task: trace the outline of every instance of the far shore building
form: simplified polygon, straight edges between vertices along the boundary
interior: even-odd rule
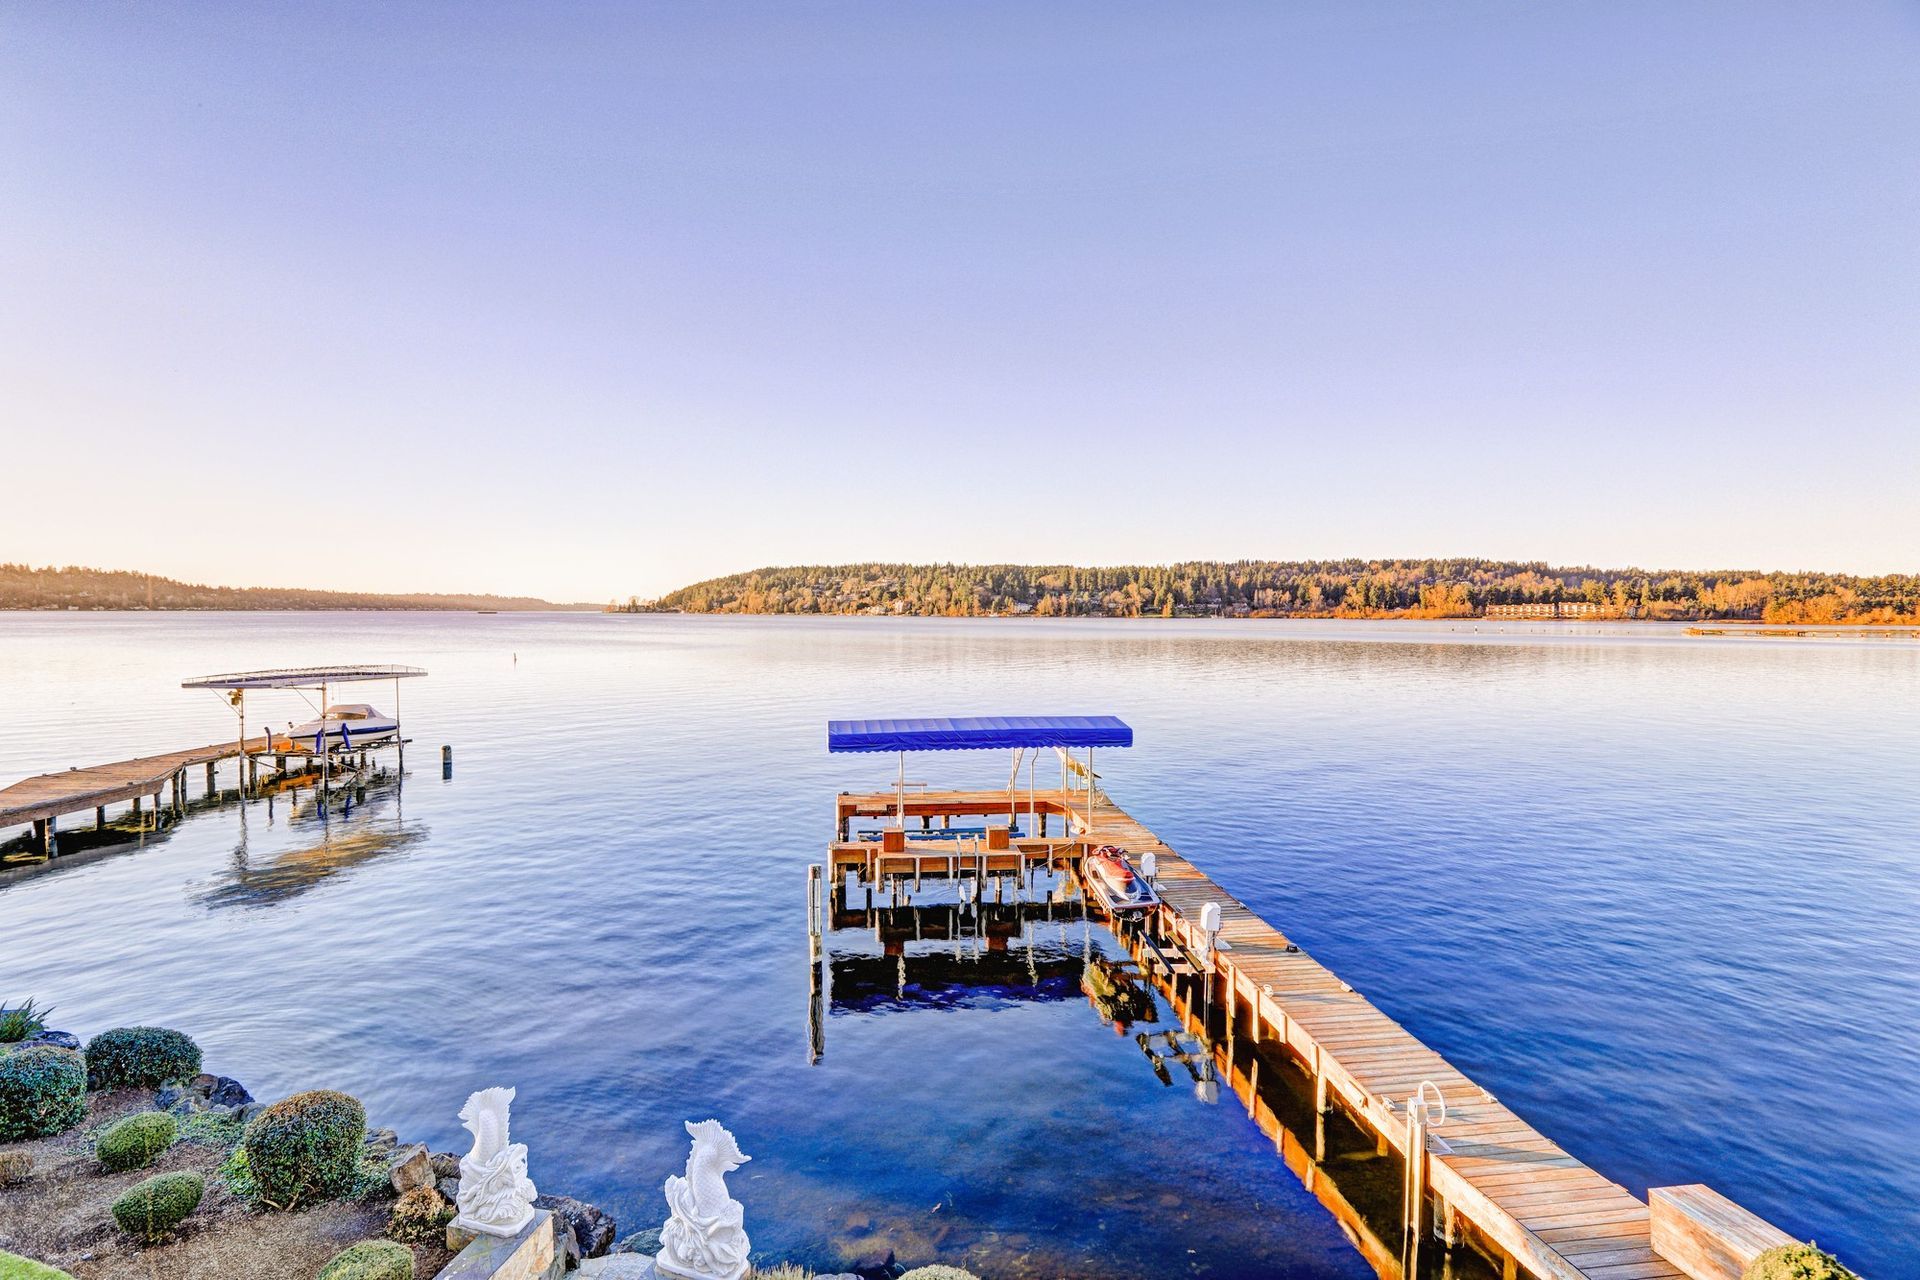
[[[1632,612],[1626,607],[1610,604],[1601,604],[1588,601],[1564,601],[1560,602],[1531,602],[1515,604],[1488,604],[1484,615],[1490,619],[1515,620],[1591,619],[1630,617]]]

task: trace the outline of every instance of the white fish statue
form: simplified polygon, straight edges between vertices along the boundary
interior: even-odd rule
[[[534,1216],[535,1187],[527,1175],[527,1146],[509,1142],[509,1109],[517,1090],[497,1087],[472,1093],[460,1113],[460,1118],[475,1139],[473,1149],[460,1160],[460,1182],[454,1226],[482,1234],[511,1237],[519,1233]]]
[[[684,1176],[669,1176],[664,1187],[671,1215],[661,1233],[662,1248],[654,1262],[659,1273],[682,1280],[741,1280],[748,1270],[749,1242],[743,1227],[743,1207],[729,1195],[723,1177],[751,1158],[741,1152],[732,1134],[714,1119],[684,1125],[694,1141]]]

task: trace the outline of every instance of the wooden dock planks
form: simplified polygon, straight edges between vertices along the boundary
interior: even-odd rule
[[[1154,853],[1163,927],[1191,951],[1197,950],[1199,912],[1211,902],[1222,916],[1216,967],[1234,1007],[1258,1010],[1257,1040],[1283,1040],[1342,1102],[1397,1151],[1407,1140],[1404,1100],[1425,1081],[1439,1088],[1449,1107],[1448,1124],[1431,1132],[1429,1188],[1476,1230],[1534,1275],[1554,1280],[1683,1280],[1684,1273],[1652,1251],[1649,1206],[1545,1137],[1218,885],[1105,795],[1097,796],[1088,828],[1086,791],[1052,789],[1015,795],[1016,811],[1066,815],[1076,837],[1090,844],[1116,843],[1138,860]],[[915,790],[904,797],[907,817],[1006,812],[1008,796],[1003,792]],[[838,819],[892,816],[899,798],[893,792],[839,796]]]
[[[1449,1106],[1449,1122],[1433,1132],[1430,1175],[1433,1191],[1528,1270],[1554,1280],[1682,1280],[1683,1273],[1652,1252],[1648,1205],[1548,1140],[1223,889],[1110,799],[1097,802],[1090,839],[1122,845],[1136,858],[1154,852],[1162,898],[1179,917],[1174,928],[1194,931],[1201,907],[1211,901],[1221,911],[1219,969],[1237,998],[1255,1002],[1263,1019],[1396,1149],[1406,1141],[1405,1114],[1394,1109],[1425,1080],[1439,1087]]]
[[[158,792],[174,775],[187,768],[233,757],[240,752],[240,743],[231,741],[209,746],[31,777],[0,790],[0,828],[64,816]],[[267,739],[256,736],[245,743],[247,752],[267,751]]]

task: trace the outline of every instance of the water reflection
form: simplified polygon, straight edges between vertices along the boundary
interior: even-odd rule
[[[1292,1056],[1238,1037],[1235,1023],[1209,1002],[1199,975],[1182,976],[1162,962],[1151,938],[1135,928],[1116,934],[1156,997],[1164,1001],[1178,1030],[1140,1036],[1144,1045],[1181,1046],[1179,1053],[1165,1054],[1154,1064],[1164,1083],[1172,1083],[1168,1061],[1186,1067],[1202,1100],[1215,1101],[1223,1082],[1290,1171],[1331,1215],[1353,1246],[1384,1280],[1430,1277],[1440,1280],[1493,1280],[1501,1271],[1440,1223],[1434,1224],[1431,1240],[1410,1237],[1405,1230],[1404,1161],[1337,1108],[1319,1113],[1310,1076]]]
[[[849,907],[841,893],[810,904],[809,1058],[816,1063],[824,1056],[827,1022],[838,1016],[989,1010],[1084,999],[1093,1026],[1103,1026],[1139,1047],[1144,1067],[1163,1087],[1188,1089],[1199,1105],[1213,1105],[1230,1092],[1300,1184],[1324,1207],[1360,1256],[1384,1279],[1493,1280],[1499,1270],[1436,1225],[1425,1251],[1404,1229],[1403,1164],[1399,1156],[1337,1109],[1317,1112],[1311,1080],[1293,1058],[1236,1036],[1235,1024],[1213,1005],[1197,972],[1178,963],[1136,922],[1110,929],[1076,892],[1069,877],[1040,875],[1029,885],[1016,884],[1016,901],[978,902],[968,886],[929,886],[921,902]],[[825,928],[813,933],[824,906]],[[924,901],[945,892],[953,901]]]
[[[271,799],[265,808],[270,823],[282,812],[291,829],[319,837],[315,842],[260,858],[254,857],[249,823],[243,810],[240,835],[228,868],[193,896],[209,909],[266,907],[286,902],[345,872],[404,850],[425,840],[430,832],[425,824],[404,819],[401,773],[381,775],[333,799],[331,808],[322,807],[309,796],[304,805],[297,799]]]

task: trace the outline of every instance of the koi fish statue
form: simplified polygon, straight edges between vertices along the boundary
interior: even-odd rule
[[[669,1176],[664,1187],[671,1214],[661,1233],[662,1249],[654,1261],[659,1274],[679,1280],[742,1280],[749,1268],[749,1240],[743,1228],[743,1208],[729,1193],[723,1177],[751,1158],[741,1152],[732,1134],[716,1120],[685,1123],[693,1143],[684,1176]]]

